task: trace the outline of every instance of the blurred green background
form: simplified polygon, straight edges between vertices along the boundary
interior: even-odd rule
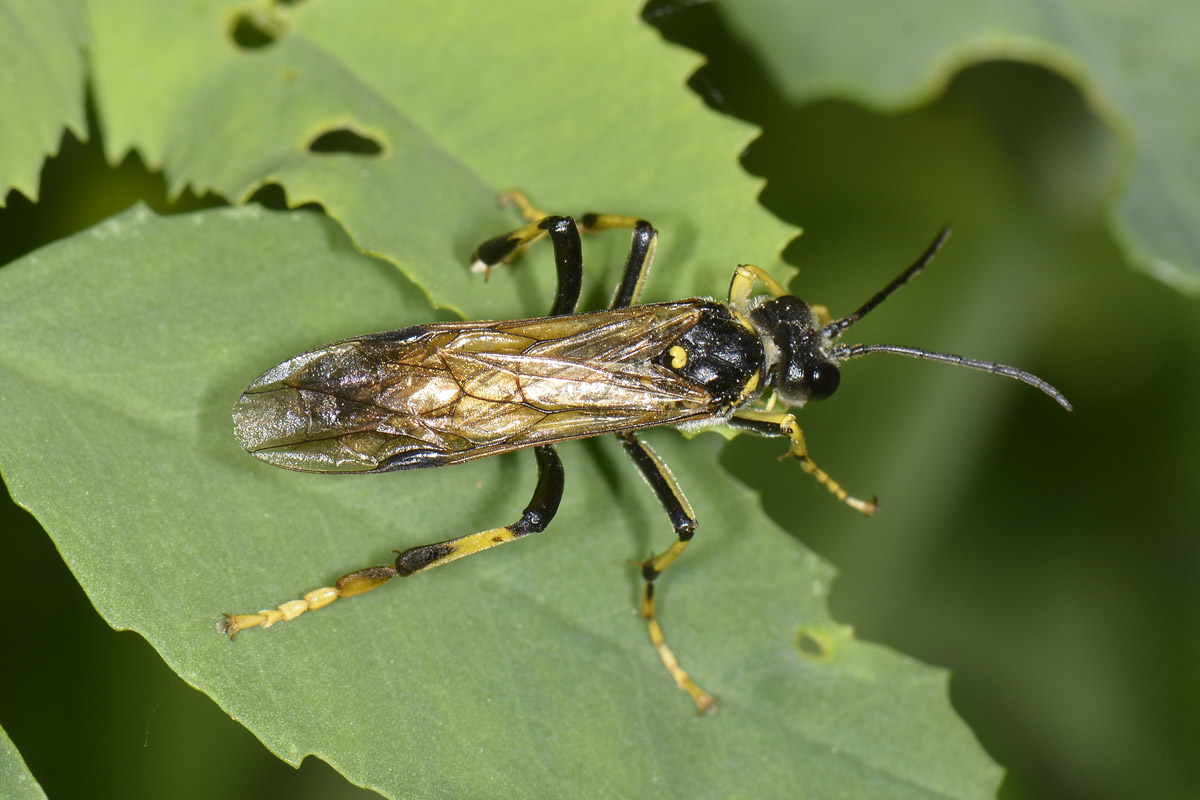
[[[952,224],[956,234],[930,271],[854,330],[856,340],[923,346],[1019,364],[1058,385],[1077,406],[1069,416],[1039,393],[992,378],[896,358],[876,357],[849,365],[836,400],[804,409],[801,420],[816,460],[859,494],[879,493],[883,510],[869,525],[850,525],[845,510],[798,495],[794,474],[777,468],[778,443],[738,438],[722,462],[738,479],[762,490],[764,506],[779,523],[842,570],[830,598],[835,616],[866,638],[954,671],[951,699],[993,757],[1008,769],[1003,798],[1200,797],[1200,599],[1195,580],[1200,556],[1192,494],[1197,483],[1200,323],[1194,300],[1130,269],[1105,220],[1124,155],[1114,134],[1089,110],[1075,85],[1043,69],[1006,61],[964,69],[928,106],[882,115],[842,101],[793,106],[781,97],[751,52],[730,35],[716,12],[704,4],[651,17],[667,38],[706,54],[710,63],[693,77],[692,88],[714,108],[763,127],[742,157],[746,169],[767,181],[760,202],[807,233],[787,247],[787,260],[800,267],[795,293],[844,313],[856,307],[916,256],[941,225]],[[7,501],[0,513],[0,561],[15,566],[5,633],[0,655],[0,721],[50,796],[299,797],[363,794],[313,758],[295,772],[173,674],[139,636],[113,632],[97,617],[33,519]],[[47,163],[38,204],[12,194],[0,215],[0,263],[99,220],[141,198],[159,211],[191,209],[220,201],[189,196],[168,207],[162,181],[131,158],[115,169],[104,163],[94,122],[87,145],[65,138],[61,154]],[[944,453],[937,473],[913,473],[901,457],[877,458],[872,442],[899,429],[912,451]]]
[[[834,616],[854,626],[858,635],[953,670],[952,701],[992,756],[1008,769],[1003,798],[1183,798],[1200,796],[1199,528],[1192,500],[1198,484],[1200,321],[1196,302],[1131,269],[1106,222],[1124,155],[1116,137],[1086,105],[1076,86],[1040,67],[1004,61],[974,65],[955,75],[940,98],[905,113],[879,115],[843,101],[791,106],[779,95],[749,49],[730,37],[716,13],[704,8],[662,19],[667,36],[709,55],[691,85],[715,107],[762,126],[764,134],[746,150],[744,165],[768,181],[760,200],[772,211],[807,230],[785,253],[802,270],[792,289],[845,314],[887,281],[943,223],[954,225],[954,236],[931,269],[852,332],[855,340],[911,344],[1018,363],[1054,382],[1076,405],[1068,416],[1039,394],[929,365],[887,358],[848,364],[836,399],[804,409],[802,419],[814,457],[846,483],[879,492],[883,508],[870,527],[815,523],[787,489],[765,490],[764,506],[775,519],[842,570],[830,598]],[[772,486],[771,444],[742,438],[731,445],[724,464],[750,485]],[[872,458],[872,440],[900,427],[912,452],[942,451],[943,470],[915,475],[899,460]],[[1025,330],[1026,351],[998,353],[988,345],[1014,328]],[[883,250],[896,253],[892,263],[863,262]],[[967,272],[991,272],[969,292]]]

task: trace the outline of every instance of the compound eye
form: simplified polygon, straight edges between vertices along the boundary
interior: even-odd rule
[[[838,387],[840,382],[840,370],[835,364],[828,362],[814,364],[807,379],[811,389],[810,400],[822,400],[831,396]]]

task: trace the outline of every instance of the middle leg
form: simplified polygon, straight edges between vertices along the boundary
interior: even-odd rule
[[[651,642],[660,656],[667,670],[678,686],[689,694],[702,714],[712,713],[715,709],[716,699],[698,686],[680,665],[677,658],[667,644],[655,610],[654,591],[655,581],[682,553],[694,534],[697,521],[691,507],[667,466],[650,447],[630,431],[617,436],[664,508],[678,538],[668,549],[640,564],[645,582],[641,603],[640,613],[646,621]]]

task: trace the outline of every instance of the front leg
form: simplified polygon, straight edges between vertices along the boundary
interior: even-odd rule
[[[803,434],[793,414],[767,411],[739,410],[726,422],[730,427],[763,436],[772,437],[787,436],[792,440],[786,457],[796,458],[805,472],[813,476],[842,502],[868,516],[873,515],[879,506],[874,498],[868,502],[849,495],[847,491],[814,463],[808,454]]]
[[[558,279],[558,285],[550,316],[556,316],[574,313],[581,293],[583,264],[580,237],[575,221],[570,217],[546,216],[510,232],[489,239],[478,247],[473,257],[472,271],[487,273],[492,268],[511,258],[514,254],[548,235],[553,245]]]
[[[624,308],[637,303],[653,258],[657,240],[657,232],[648,221],[633,216],[588,212],[579,217],[578,224],[570,217],[551,215],[536,207],[520,191],[511,191],[502,196],[502,203],[519,208],[527,224],[510,232],[492,238],[480,245],[473,256],[472,271],[486,273],[548,235],[554,247],[559,284],[551,316],[573,313],[580,296],[583,265],[579,233],[594,233],[621,228],[633,228],[633,233],[630,251],[610,308]]]

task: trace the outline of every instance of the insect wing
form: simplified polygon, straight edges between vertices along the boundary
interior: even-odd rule
[[[451,323],[422,326],[341,341],[289,359],[263,374],[248,387],[234,408],[235,432],[242,447],[269,463],[291,469],[322,472],[367,472],[440,466],[540,444],[685,421],[712,414],[713,398],[702,389],[652,360],[695,323],[699,313],[694,303],[681,302],[558,317],[491,323]]]

